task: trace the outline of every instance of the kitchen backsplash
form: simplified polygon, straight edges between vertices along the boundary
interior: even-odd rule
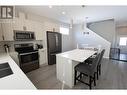
[[[1,42],[0,40],[0,53],[6,52],[5,51],[4,46],[4,42]]]
[[[36,44],[40,44],[43,45],[43,41],[41,40],[37,40],[39,41],[0,41],[0,53],[6,52],[5,51],[4,45],[7,44],[9,47],[9,52],[14,52],[15,51],[14,48],[14,44],[18,44],[29,43],[33,43],[34,44],[34,48]]]

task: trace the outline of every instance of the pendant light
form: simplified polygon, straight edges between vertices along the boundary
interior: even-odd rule
[[[89,34],[89,32],[87,32],[87,21],[88,17],[85,17],[85,20],[82,24],[82,26],[83,34],[87,35],[85,34]]]

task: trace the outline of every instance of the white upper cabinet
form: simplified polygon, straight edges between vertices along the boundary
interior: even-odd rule
[[[0,35],[2,36],[2,40],[0,37],[0,40],[5,41],[13,41],[13,36],[14,38],[13,31],[13,20],[12,19],[6,20],[8,19],[2,21],[4,22],[1,23],[0,30],[1,28],[0,32],[1,34]]]
[[[13,30],[25,30],[22,28],[26,25],[24,25],[24,20],[23,19],[15,18],[14,21],[13,26]]]
[[[24,23],[23,30],[34,32],[34,21],[28,20],[24,20]]]
[[[25,14],[21,12],[19,13],[19,17],[15,17],[14,20],[13,26],[13,30],[25,30],[26,29],[25,22],[26,18],[25,20]]]
[[[43,34],[44,30],[43,27],[43,23],[38,22],[34,22],[34,28],[36,40],[43,40]]]
[[[16,30],[24,30],[22,31],[26,30],[24,31],[30,31],[35,33],[35,39],[38,40],[43,40],[43,33],[42,35],[43,29],[43,24],[42,23],[30,20],[25,19],[27,20],[20,20],[20,18],[17,22],[17,24],[20,24],[19,28],[18,26]]]
[[[4,21],[6,22],[1,23],[1,28],[0,32],[1,34],[0,35],[2,35],[2,40],[5,41],[14,41],[14,34],[13,30],[23,30],[24,25],[24,21],[19,19],[20,18],[15,18],[12,20],[13,19],[7,20]],[[1,41],[1,36],[0,39]]]
[[[45,30],[48,31],[59,32],[60,31],[59,27],[61,27],[59,25],[51,22],[45,22]]]
[[[29,31],[33,31],[34,33],[34,28],[33,21],[29,20],[27,20],[19,18],[15,18],[15,23],[13,23],[13,29],[16,30]]]
[[[12,23],[6,23],[2,24],[3,38],[3,40],[8,41],[13,41],[14,39],[14,35],[12,25]]]
[[[27,31],[31,31],[35,33],[35,39],[38,40],[43,40],[43,32],[42,34],[43,30],[43,23],[38,22],[29,20],[25,20],[25,26]]]
[[[20,16],[18,19],[17,17],[15,18],[11,21],[8,22],[10,23],[1,23],[0,26],[0,41],[14,41],[14,32],[12,31],[16,30],[23,31],[28,31],[35,32],[35,36],[36,40],[45,40],[46,38],[46,31],[60,32],[60,28],[59,24],[58,24],[51,22],[46,22],[48,21],[43,22],[39,22],[26,19],[25,20],[25,16],[24,14],[20,14]]]

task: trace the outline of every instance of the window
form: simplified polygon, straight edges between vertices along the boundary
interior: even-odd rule
[[[70,28],[60,27],[60,33],[61,33],[65,35],[69,35],[69,29]]]
[[[127,37],[120,37],[120,40],[119,45],[122,46],[126,46],[127,44]]]

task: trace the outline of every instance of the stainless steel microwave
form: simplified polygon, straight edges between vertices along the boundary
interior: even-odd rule
[[[17,42],[18,41],[22,40],[20,41],[25,40],[35,40],[35,36],[34,32],[26,31],[21,31],[17,30],[19,31],[15,30],[14,31],[14,38]]]

